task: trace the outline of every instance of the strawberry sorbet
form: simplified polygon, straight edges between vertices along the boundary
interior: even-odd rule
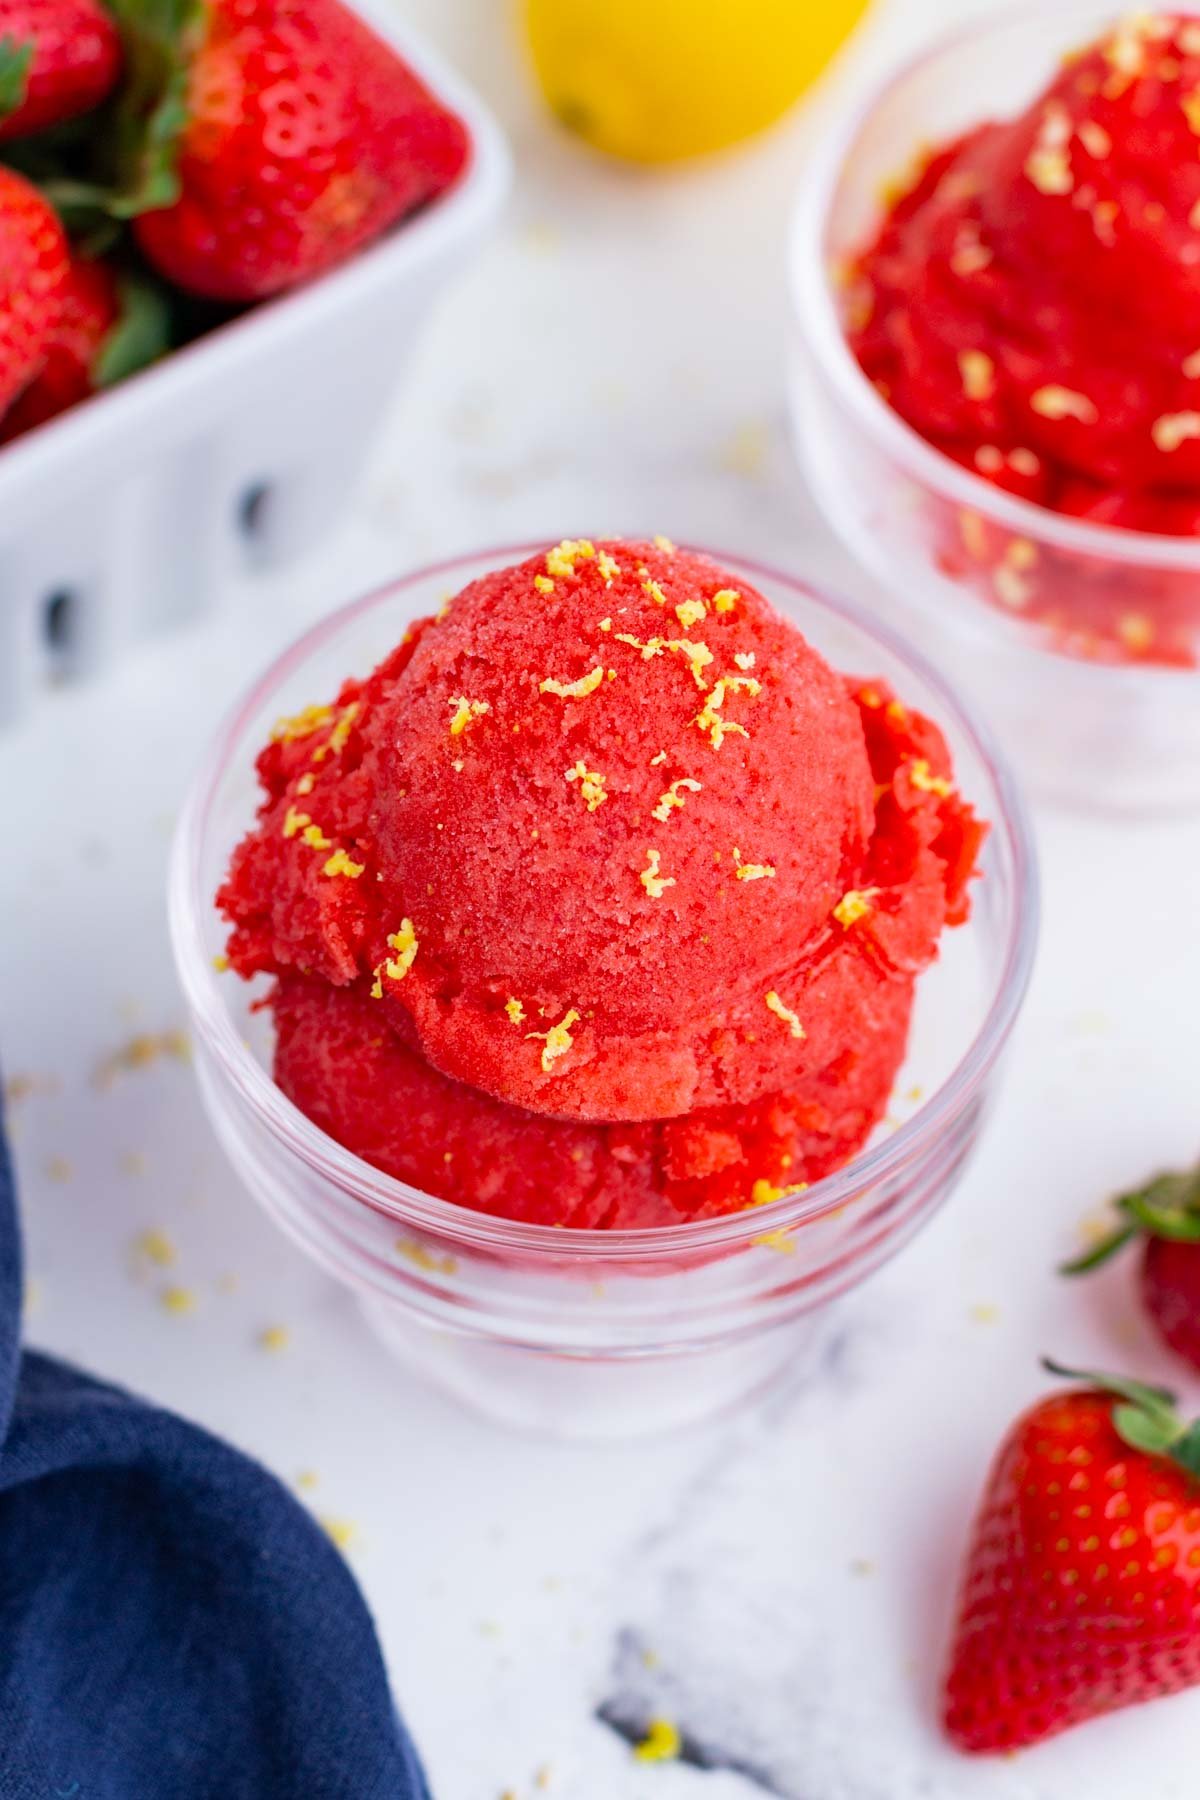
[[[956,792],[942,735],[878,684],[838,676],[758,592],[705,559],[667,544],[571,541],[471,584],[433,620],[421,621],[372,675],[280,725],[258,762],[265,799],[218,898],[232,925],[229,959],[240,974],[276,976],[277,1080],[311,1118],[365,1159],[429,1191],[473,1207],[549,1223],[638,1226],[732,1210],[828,1172],[858,1150],[882,1112],[903,1054],[915,977],[934,958],[943,926],[960,921],[982,829]]]

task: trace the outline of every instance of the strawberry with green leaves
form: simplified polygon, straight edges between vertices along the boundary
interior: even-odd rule
[[[0,414],[36,375],[45,358],[47,345],[58,319],[69,260],[66,237],[57,216],[39,192],[19,174],[0,166]]]
[[[469,151],[465,129],[365,22],[333,0],[113,0],[126,42],[131,77],[121,108],[121,190],[109,201],[109,210],[135,219],[134,233],[146,258],[163,275],[189,293],[223,301],[247,302],[275,294],[332,267],[444,189],[461,172]]]
[[[97,0],[0,0],[0,142],[27,136],[87,112],[104,100],[116,85],[121,67],[121,46],[116,24]]]
[[[1165,1342],[1193,1367],[1200,1368],[1200,1169],[1159,1175],[1141,1188],[1119,1196],[1113,1204],[1117,1216],[1113,1231],[1087,1254],[1063,1266],[1062,1274],[1084,1274],[1101,1266],[1132,1241],[1142,1244],[1139,1278],[1142,1301]]]
[[[971,1752],[1007,1752],[1029,1745],[1094,1717],[1200,1683],[1200,1421],[1185,1425],[1166,1391],[1107,1375],[1079,1375],[1047,1363],[1049,1371],[1087,1385],[1042,1399],[1013,1427],[992,1468],[969,1553],[945,1693],[945,1728],[958,1747]]]
[[[46,340],[41,368],[0,419],[0,443],[7,442],[159,358],[169,346],[169,313],[165,297],[146,278],[119,270],[106,261],[74,255],[62,286],[57,319]]]

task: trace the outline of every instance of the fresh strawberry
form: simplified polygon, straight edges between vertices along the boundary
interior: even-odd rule
[[[325,271],[446,187],[462,169],[469,149],[465,128],[367,26],[335,0],[213,0],[199,13],[183,0],[113,0],[135,60],[159,60],[157,90],[142,98],[145,121],[139,167],[125,176],[136,198],[124,204],[125,214],[141,211],[134,228],[143,253],[163,275],[192,294],[241,303],[273,294]],[[177,15],[173,49],[162,19],[165,11]]]
[[[969,1554],[945,1694],[945,1728],[958,1747],[971,1752],[1009,1752],[1107,1712],[1200,1684],[1200,1421],[1185,1425],[1165,1391],[1111,1376],[1081,1375],[1047,1364],[1051,1372],[1088,1385],[1043,1399],[1013,1427],[991,1471]]]
[[[0,414],[38,371],[58,317],[61,291],[67,272],[69,254],[65,235],[55,213],[35,188],[22,177],[0,165]]]
[[[63,285],[58,319],[47,340],[42,367],[0,421],[0,442],[7,442],[147,364],[167,350],[168,320],[164,299],[143,279],[120,275],[108,263],[76,255],[72,260]]]
[[[1088,1272],[1102,1265],[1132,1240],[1141,1240],[1140,1288],[1143,1303],[1164,1341],[1193,1367],[1200,1368],[1200,1169],[1160,1175],[1141,1188],[1118,1197],[1113,1204],[1118,1218],[1113,1231],[1088,1253],[1063,1267],[1061,1273],[1073,1275]]]
[[[102,101],[116,85],[122,62],[120,38],[112,17],[94,0],[0,0],[0,141],[26,136],[88,111]]]

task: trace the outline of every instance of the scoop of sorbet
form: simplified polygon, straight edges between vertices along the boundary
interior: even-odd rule
[[[266,795],[256,828],[237,852],[219,899],[233,925],[229,957],[240,973],[292,974],[353,991],[378,1014],[378,1029],[454,1080],[528,1112],[584,1121],[664,1120],[789,1090],[886,1040],[896,1062],[894,1019],[907,1017],[913,976],[932,959],[943,924],[959,916],[980,830],[954,791],[941,734],[877,687],[847,684],[754,589],[707,560],[657,543],[572,541],[469,585],[435,621],[424,621],[371,677],[281,726],[258,763]]]

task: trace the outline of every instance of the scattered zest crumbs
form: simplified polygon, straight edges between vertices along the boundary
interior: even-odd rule
[[[663,535],[659,534],[654,537],[653,542],[656,547],[665,554],[670,555],[674,554],[676,547],[672,540]]]
[[[534,585],[539,592],[546,595],[554,591],[555,584],[553,579],[543,574],[539,574],[534,577]]]
[[[1174,452],[1186,441],[1200,438],[1200,412],[1184,411],[1179,413],[1162,415],[1154,421],[1151,430],[1153,441],[1157,449],[1164,453]]]
[[[504,1010],[511,1023],[515,1026],[523,1022],[526,1016],[523,1005],[519,999],[512,997],[506,1001]]]
[[[985,401],[993,395],[995,383],[995,366],[990,356],[980,350],[963,350],[958,353],[957,359],[963,391],[966,398],[973,401]]]
[[[456,737],[462,734],[474,720],[490,712],[490,704],[485,701],[472,701],[463,696],[457,696],[450,699],[449,704],[454,711],[449,728],[450,736]]]
[[[749,881],[775,878],[777,869],[771,864],[742,863],[740,848],[735,847],[733,851],[735,867],[735,878],[740,881]]]
[[[195,1310],[196,1300],[194,1292],[186,1287],[170,1286],[161,1291],[160,1299],[164,1309],[173,1314],[180,1315],[190,1314]]]
[[[693,678],[702,692],[706,689],[706,683],[702,671],[714,661],[713,653],[706,644],[686,639],[668,640],[665,647],[678,652],[686,658]]]
[[[563,540],[546,554],[546,571],[550,576],[565,578],[574,576],[576,561],[594,559],[596,555],[594,545],[588,540]]]
[[[848,890],[833,909],[833,917],[846,930],[869,915],[873,909],[873,902],[882,890],[876,886],[860,890]]]
[[[606,777],[599,772],[589,771],[583,761],[579,759],[573,767],[565,772],[565,778],[569,783],[580,782],[580,796],[586,801],[588,812],[595,812],[608,797],[605,788]]]
[[[949,798],[954,792],[953,784],[946,778],[932,775],[927,759],[913,758],[907,765],[912,785],[920,791],[932,793],[943,798]]]
[[[647,867],[639,874],[639,879],[649,897],[658,899],[667,888],[676,885],[675,878],[661,876],[658,871],[660,867],[660,853],[652,847],[646,849]]]
[[[680,1730],[670,1721],[663,1718],[655,1718],[649,1721],[643,1739],[633,1746],[632,1756],[640,1762],[653,1763],[677,1760],[684,1746]]]
[[[282,834],[285,839],[289,839],[296,835],[305,827],[311,825],[312,821],[310,815],[297,809],[293,804],[288,806],[282,825]]]
[[[328,849],[332,847],[332,839],[328,838],[318,825],[311,822],[304,827],[302,834],[302,840],[306,846],[318,850]]]
[[[598,571],[604,581],[605,586],[610,586],[614,577],[621,573],[620,566],[612,555],[606,551],[600,551],[596,557]]]
[[[611,632],[613,622],[611,616],[607,616],[598,622],[598,629],[602,632],[606,633]]]
[[[796,1012],[786,1006],[776,991],[771,989],[765,996],[765,1004],[768,1010],[788,1026],[789,1032],[794,1039],[801,1040],[807,1036]]]
[[[642,581],[642,589],[653,602],[662,607],[667,606],[667,596],[657,580],[647,575]]]
[[[527,1038],[544,1040],[541,1055],[541,1065],[543,1073],[551,1073],[554,1062],[566,1055],[572,1047],[574,1041],[569,1028],[580,1020],[581,1014],[572,1007],[559,1023],[545,1032],[533,1032],[525,1034]]]
[[[173,1266],[176,1260],[176,1253],[174,1245],[166,1234],[158,1229],[151,1228],[140,1233],[134,1242],[135,1256],[159,1268],[168,1268]]]
[[[290,1333],[287,1327],[279,1325],[265,1327],[258,1335],[258,1345],[265,1351],[272,1353],[280,1353],[290,1345]]]
[[[342,848],[338,848],[328,859],[323,866],[324,875],[331,878],[343,876],[349,879],[357,879],[364,873],[366,864],[354,862]]]
[[[692,599],[677,604],[674,610],[680,625],[684,630],[688,630],[694,625],[700,622],[707,614],[707,607],[701,599]]]
[[[652,817],[663,823],[667,822],[673,809],[682,809],[685,800],[678,790],[683,789],[697,793],[702,791],[702,784],[691,778],[684,777],[673,780],[668,788],[660,797],[658,802],[652,811]]]
[[[732,612],[740,598],[740,593],[736,590],[726,588],[718,591],[712,598],[712,605],[715,612],[719,614],[726,614]]]
[[[604,679],[604,668],[598,664],[589,673],[573,682],[563,683],[554,678],[543,679],[539,685],[539,693],[552,694],[562,698],[581,698],[591,694],[599,687]]]
[[[756,652],[748,651],[735,652],[733,660],[738,668],[745,673],[754,667],[756,662]]]
[[[327,705],[310,705],[295,715],[282,717],[276,721],[271,733],[272,741],[290,743],[310,735],[332,722],[334,716],[332,708]]]
[[[218,974],[228,972],[231,965],[228,956],[223,953],[218,953],[212,957],[212,967]]]
[[[794,1255],[796,1250],[795,1238],[782,1228],[754,1236],[751,1242],[753,1246],[768,1248],[784,1255]]]
[[[664,750],[660,750],[654,757],[650,759],[650,766],[659,766],[667,761],[667,754]]]
[[[1095,424],[1099,416],[1095,404],[1084,394],[1057,384],[1050,384],[1039,388],[1031,394],[1029,403],[1032,411],[1054,422],[1072,418],[1084,424]]]
[[[106,1055],[97,1066],[94,1078],[95,1084],[102,1088],[108,1087],[118,1073],[135,1071],[149,1066],[164,1057],[186,1062],[190,1056],[189,1040],[183,1031],[176,1029],[157,1034],[140,1033],[132,1038],[124,1045]]]
[[[358,1534],[357,1528],[351,1521],[327,1516],[322,1516],[318,1521],[322,1528],[340,1551],[345,1551],[356,1541]]]

